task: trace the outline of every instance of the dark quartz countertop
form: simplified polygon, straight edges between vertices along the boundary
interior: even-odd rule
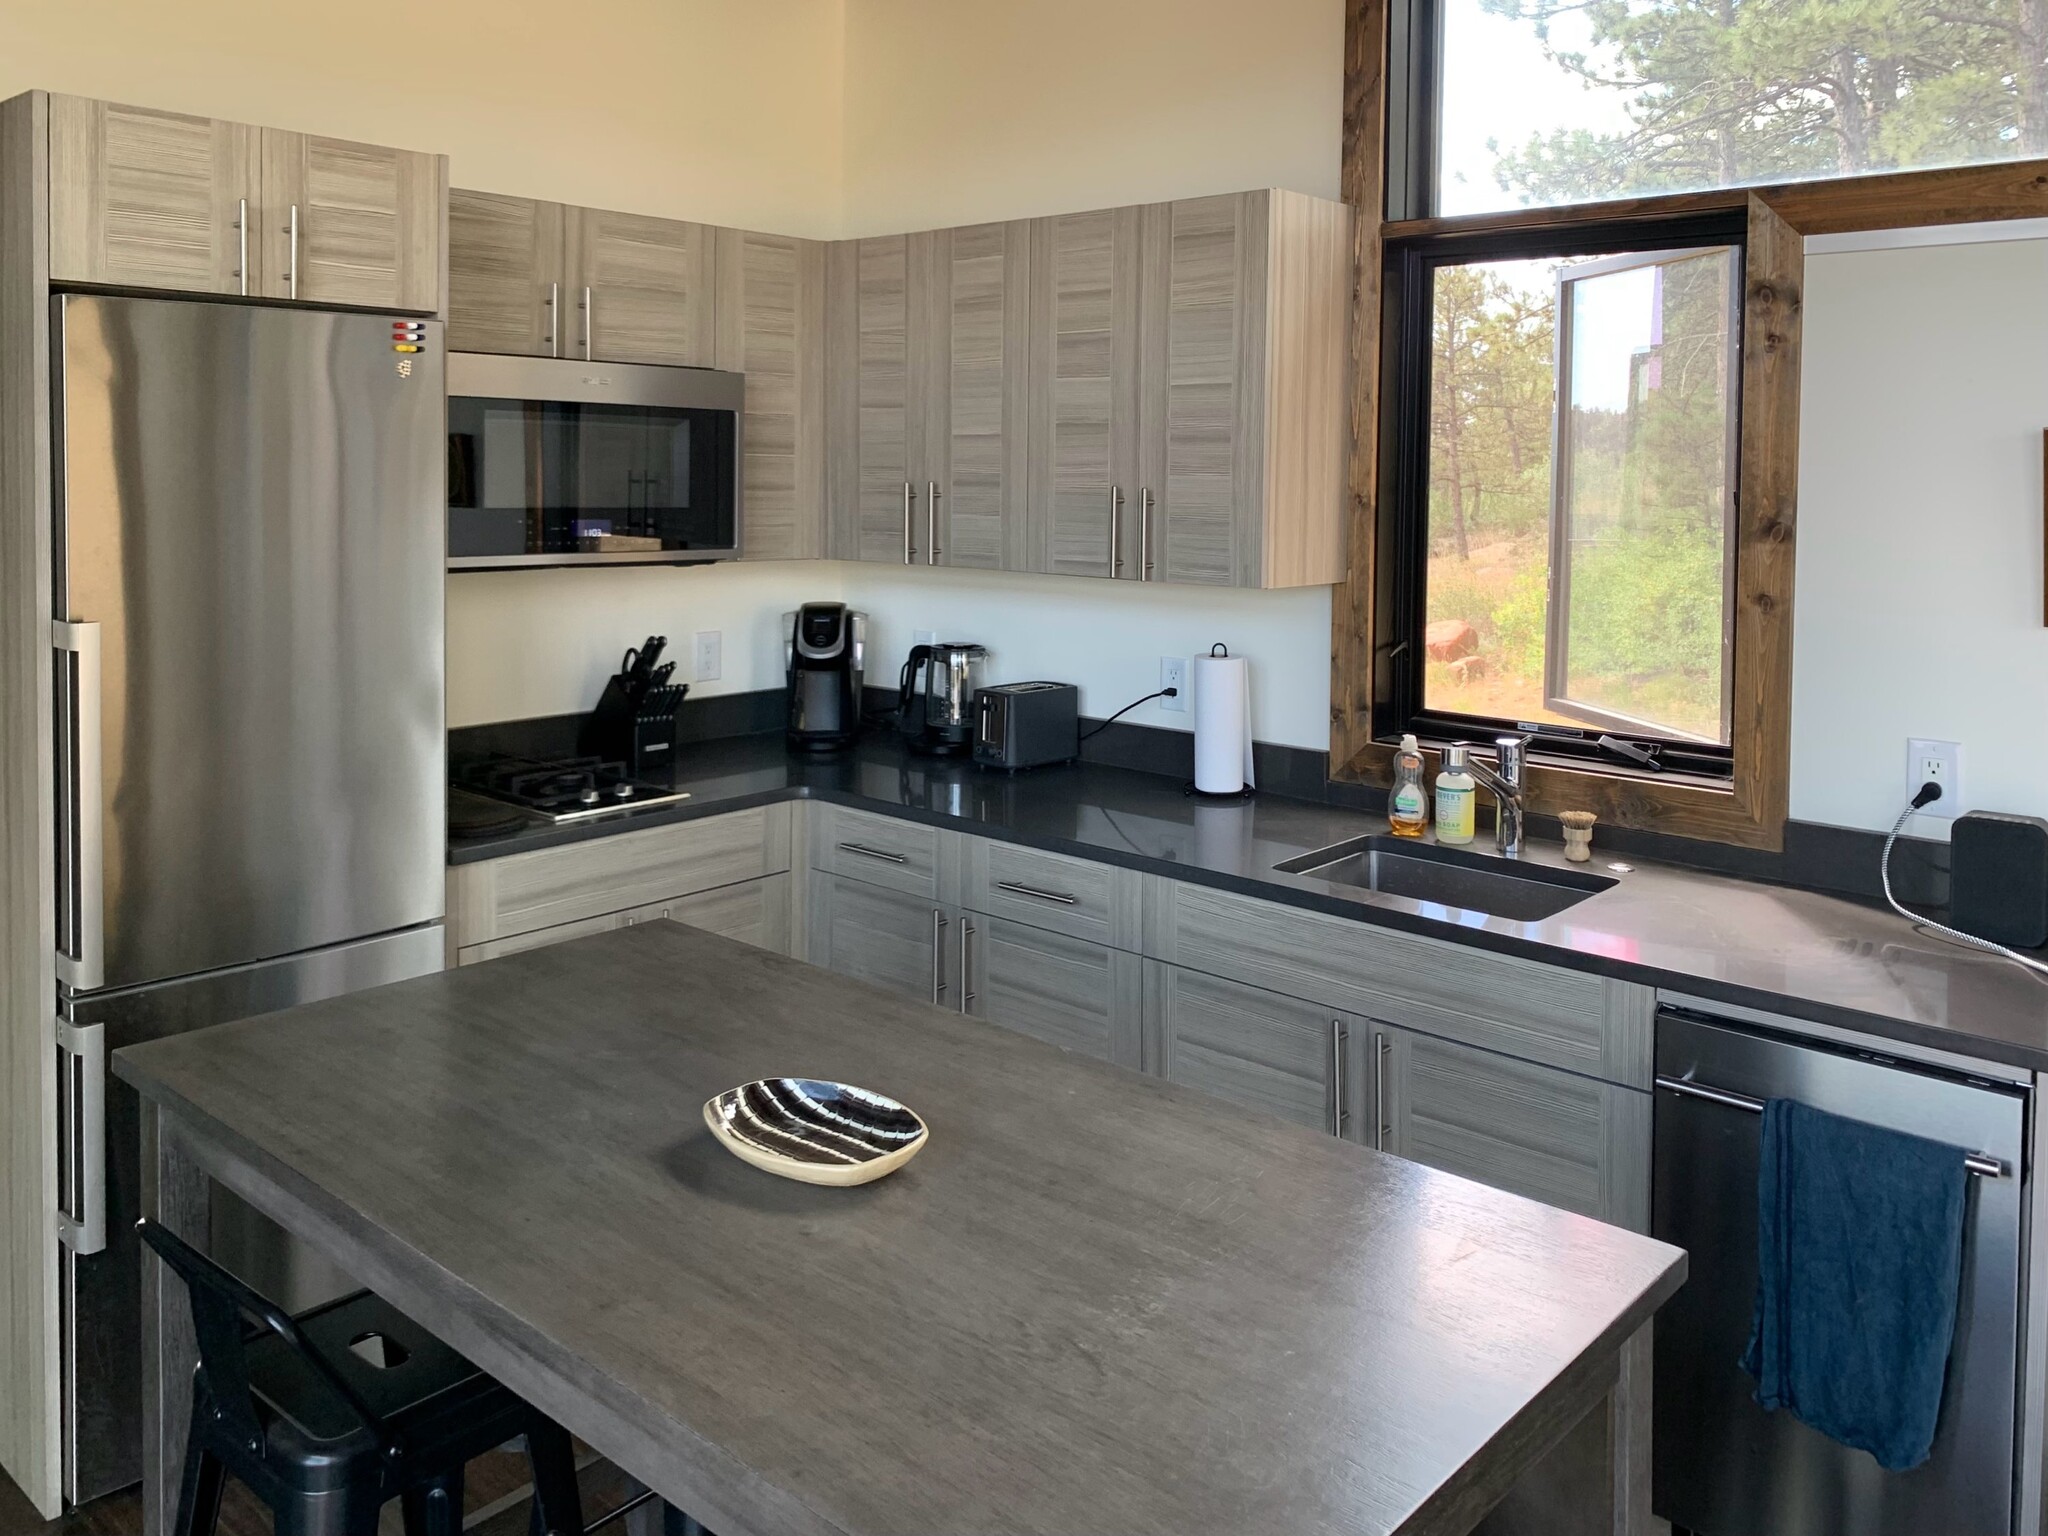
[[[499,835],[451,841],[448,859],[458,864],[796,798],[819,799],[1106,862],[1454,941],[2037,1070],[2048,1070],[2048,984],[2007,961],[1976,953],[1920,931],[1882,908],[1809,891],[1733,879],[1625,855],[1616,884],[1545,920],[1516,922],[1375,893],[1275,868],[1310,851],[1385,828],[1384,819],[1356,811],[1270,795],[1222,805],[1196,799],[1174,778],[1088,763],[1006,773],[909,754],[891,740],[873,740],[843,757],[811,758],[789,752],[777,733],[695,743],[679,748],[673,782],[692,797],[678,805],[561,827],[535,825]],[[1525,861],[1563,865],[1561,846],[1537,841]],[[1593,874],[1612,873],[1595,833]],[[1490,851],[1491,835],[1483,830],[1473,849]]]

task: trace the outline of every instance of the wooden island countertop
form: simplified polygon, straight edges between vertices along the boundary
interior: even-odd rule
[[[1055,1536],[1464,1532],[1603,1409],[1626,1345],[1683,1279],[1684,1255],[1664,1244],[1261,1116],[765,952],[662,921],[120,1051],[115,1070],[144,1097],[144,1208],[203,1241],[209,1175],[303,1238],[721,1536],[881,1536],[1027,1531]],[[718,1090],[777,1074],[845,1080],[901,1099],[930,1123],[930,1144],[898,1174],[855,1190],[794,1185],[745,1166],[712,1141],[700,1108]],[[151,1263],[144,1284],[151,1536],[162,1536],[164,1488],[175,1494],[191,1349],[181,1292]]]

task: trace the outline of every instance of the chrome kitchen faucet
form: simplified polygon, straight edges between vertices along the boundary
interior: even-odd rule
[[[1466,770],[1496,797],[1497,852],[1503,857],[1516,858],[1522,853],[1524,811],[1526,754],[1531,738],[1526,735],[1503,735],[1495,738],[1499,766],[1497,771],[1475,758],[1468,758]]]

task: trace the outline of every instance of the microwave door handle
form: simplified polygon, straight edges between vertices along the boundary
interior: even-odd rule
[[[101,738],[101,626],[96,622],[51,622],[52,642],[66,703],[61,722],[60,826],[60,863],[64,905],[63,935],[56,963],[57,978],[76,991],[93,990],[104,984],[104,869]]]

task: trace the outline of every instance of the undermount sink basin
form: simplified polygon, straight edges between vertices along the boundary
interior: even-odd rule
[[[1376,833],[1317,850],[1275,866],[1281,872],[1310,876],[1383,894],[1480,913],[1511,921],[1536,921],[1553,916],[1619,882],[1610,877],[1442,847]]]

